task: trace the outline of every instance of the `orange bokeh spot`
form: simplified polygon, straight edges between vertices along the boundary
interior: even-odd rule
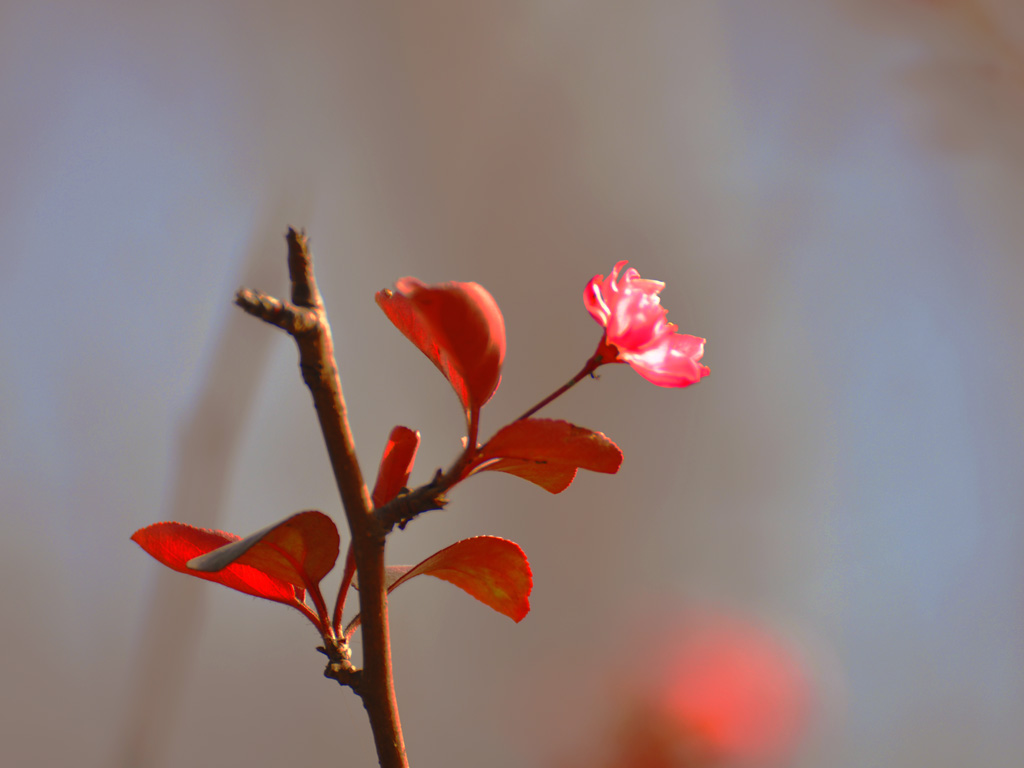
[[[724,757],[763,760],[777,759],[793,747],[805,724],[809,701],[809,687],[803,672],[790,654],[776,641],[762,630],[734,621],[717,620],[688,630],[669,651],[660,697],[662,711],[676,726],[704,743],[705,748]]]

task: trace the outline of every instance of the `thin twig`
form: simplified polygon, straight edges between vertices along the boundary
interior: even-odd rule
[[[465,471],[479,454],[479,450],[475,445],[477,437],[478,414],[471,414],[469,419],[470,429],[466,448],[451,468],[444,472],[439,470],[431,482],[412,491],[398,496],[376,510],[375,515],[386,534],[395,527],[404,528],[411,520],[427,511],[442,509],[447,504],[446,491],[463,479]],[[528,418],[573,387],[587,376],[591,376],[598,367],[606,362],[607,350],[603,344],[574,377],[519,417],[518,421]]]
[[[239,290],[235,302],[247,312],[289,332],[298,344],[302,376],[312,396],[350,529],[360,587],[360,612],[363,617],[363,669],[358,675],[358,686],[352,686],[361,696],[368,714],[381,768],[408,768],[393,682],[384,569],[385,532],[372,512],[372,504],[358,464],[335,360],[331,332],[325,309],[316,285],[306,236],[290,228],[287,235],[289,271],[292,289],[291,304],[251,291]],[[350,676],[346,669],[338,668],[342,677]],[[342,684],[353,685],[329,673]]]
[[[347,552],[343,569],[343,573],[333,615],[332,624],[335,635],[341,635],[343,613],[347,595],[355,573],[355,567],[354,554],[350,544]]]
[[[562,395],[578,383],[589,375],[593,375],[595,369],[605,362],[603,355],[603,345],[587,362],[581,370],[571,379],[551,394],[535,405],[515,420],[518,421],[525,420]]]
[[[381,528],[387,533],[397,526],[402,529],[413,519],[424,512],[443,509],[449,503],[444,493],[463,478],[464,471],[478,454],[478,449],[471,449],[467,447],[451,467],[445,472],[438,470],[431,482],[419,487],[408,493],[401,494],[374,511]]]

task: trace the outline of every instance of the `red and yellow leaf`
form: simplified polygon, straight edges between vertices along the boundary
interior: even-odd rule
[[[296,591],[293,585],[247,565],[235,563],[215,573],[200,572],[188,568],[186,564],[192,559],[239,540],[238,535],[199,528],[176,522],[160,522],[136,531],[131,538],[149,554],[164,565],[176,571],[221,584],[247,594],[287,604],[294,604],[297,599]]]
[[[410,569],[391,584],[389,592],[417,575],[426,574],[446,581],[460,588],[495,610],[519,623],[529,612],[529,595],[532,590],[532,572],[523,550],[513,542],[496,536],[479,536],[460,541],[438,552]]]
[[[291,516],[243,539],[228,543],[221,548],[190,560],[187,565],[190,570],[206,573],[214,573],[236,565],[249,566],[274,579],[289,583],[301,589],[313,589],[333,567],[339,553],[339,536],[336,526],[328,516],[318,511],[304,511]]]
[[[521,477],[540,486],[553,493],[559,493],[570,485],[579,468],[605,473],[617,473],[623,459],[621,450],[602,433],[589,430],[561,420],[537,419],[521,419],[503,428],[484,446],[470,473],[482,471],[501,471]]]
[[[387,566],[385,579],[388,593],[418,575],[430,575],[453,584],[498,612],[507,616],[518,624],[530,611],[529,597],[533,584],[530,566],[523,550],[513,542],[496,536],[479,536],[459,541],[414,566]],[[350,635],[362,620],[358,615],[346,628],[346,635]]]
[[[378,508],[395,498],[406,485],[413,468],[420,440],[420,433],[403,426],[395,426],[392,431],[382,457],[372,495],[373,506]]]

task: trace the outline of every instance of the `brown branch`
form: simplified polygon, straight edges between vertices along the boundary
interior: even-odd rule
[[[315,310],[305,309],[289,304],[263,293],[242,288],[236,293],[236,304],[241,307],[247,312],[294,335],[315,331],[319,320]]]
[[[439,469],[431,482],[412,491],[398,496],[373,512],[386,534],[396,526],[402,529],[414,518],[427,511],[443,509],[448,501],[444,493],[464,478],[465,471],[479,454],[480,449],[475,447],[479,413],[470,416],[470,433],[467,439],[467,447],[452,466],[445,473]],[[517,421],[526,419],[557,398],[588,376],[593,376],[596,369],[606,362],[607,350],[603,343],[579,372],[570,380],[519,417]]]
[[[453,464],[446,472],[438,469],[432,481],[407,493],[401,494],[374,511],[377,520],[386,535],[396,526],[402,529],[413,519],[424,512],[443,509],[448,503],[445,493],[454,485],[464,479],[464,472],[479,454],[480,449],[476,447],[470,448],[476,440],[476,429],[471,427],[471,435],[466,447]]]
[[[443,473],[439,470],[432,481],[409,492],[401,494],[376,510],[375,515],[385,531],[389,532],[396,526],[402,529],[412,520],[424,512],[443,509],[449,501],[444,494],[456,481],[452,472]]]
[[[298,344],[302,376],[312,396],[349,525],[360,586],[360,612],[363,617],[363,670],[351,674],[342,664],[335,671],[333,658],[325,674],[353,687],[361,696],[369,717],[381,768],[408,768],[393,682],[384,569],[385,532],[372,511],[372,504],[358,464],[335,360],[331,332],[325,309],[316,285],[306,236],[290,228],[287,235],[289,270],[292,288],[292,303],[286,303],[265,295],[243,289],[236,296],[236,303],[247,312],[289,332]]]

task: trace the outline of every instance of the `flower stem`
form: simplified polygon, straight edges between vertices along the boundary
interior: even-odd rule
[[[604,347],[603,343],[596,353],[591,357],[580,371],[571,379],[551,394],[535,405],[518,418],[516,421],[527,419],[554,400],[562,395],[586,377],[593,374],[597,367],[607,362],[604,358]]]

